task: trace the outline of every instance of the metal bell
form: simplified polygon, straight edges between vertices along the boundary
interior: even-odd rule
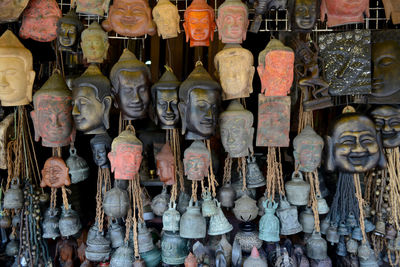
[[[96,231],[94,238],[88,238],[86,242],[87,246],[85,250],[85,254],[86,258],[90,261],[97,262],[103,262],[108,260],[110,256],[111,250],[110,244],[110,240],[104,237],[102,232]]]
[[[131,248],[126,244],[117,249],[113,254],[111,258],[110,265],[110,267],[121,267],[132,266],[134,261],[134,258],[133,249]]]
[[[350,212],[347,217],[346,222],[346,224],[347,226],[352,228],[357,226],[357,224],[358,224],[354,214],[351,212]]]
[[[241,196],[238,200],[235,201],[235,206],[233,209],[234,214],[237,219],[241,221],[245,222],[253,220],[257,217],[258,213],[258,208],[257,203],[254,199],[250,198],[248,194],[246,192],[245,194]]]
[[[246,178],[247,188],[256,188],[261,187],[265,185],[265,178],[259,168],[258,164],[256,163],[256,159],[254,156],[250,156],[247,160],[247,169]]]
[[[347,256],[347,252],[346,243],[345,245],[344,241],[342,237],[341,239],[337,245],[336,250],[336,254],[343,257]]]
[[[337,228],[334,224],[331,224],[328,228],[326,234],[326,240],[332,244],[340,242],[339,241],[339,237],[340,237],[338,233]]]
[[[162,216],[165,211],[168,210],[168,205],[170,200],[170,196],[167,192],[167,188],[164,186],[161,193],[153,198],[151,205],[151,209],[152,208],[154,214],[158,216]]]
[[[125,234],[122,227],[119,225],[117,220],[111,220],[111,221],[108,232],[110,237],[111,245],[111,247],[115,249],[116,248],[123,246],[124,242],[124,236]]]
[[[145,266],[148,267],[154,267],[159,266],[159,264],[161,261],[161,251],[156,247],[153,248],[153,249],[147,252],[141,253],[140,252],[140,257],[142,258],[145,263]]]
[[[116,186],[113,186],[115,187],[105,193],[103,201],[103,206],[104,212],[107,216],[115,218],[120,218],[125,217],[128,211],[130,205],[129,204],[129,199],[128,194],[126,190],[123,190]]]
[[[176,203],[171,201],[169,203],[169,208],[168,210],[164,212],[162,219],[163,225],[163,230],[166,231],[172,231],[174,232],[179,231],[180,214],[176,209]]]
[[[280,239],[279,232],[280,234],[280,229],[279,220],[274,214],[279,204],[269,199],[267,199],[263,204],[265,210],[265,214],[261,217],[259,224],[259,238],[267,242],[278,242]]]
[[[374,253],[373,249],[372,251],[368,243],[363,243],[358,247],[357,254],[360,260],[362,260],[366,261],[370,258],[370,254],[374,254]]]
[[[380,218],[379,218],[375,225],[375,229],[374,234],[380,236],[385,236],[386,232],[386,225],[384,221]]]
[[[367,233],[371,232],[375,230],[375,226],[370,220],[366,219],[364,219],[365,231]]]
[[[75,148],[70,148],[69,151],[70,155],[66,162],[65,162],[69,169],[70,179],[71,177],[71,183],[75,184],[76,183],[80,182],[87,179],[89,175],[89,167],[87,163],[84,158],[78,156]]]
[[[221,208],[221,204],[217,201],[217,214],[212,216],[210,219],[209,227],[208,231],[208,235],[214,236],[217,235],[221,235],[229,232],[233,230],[233,226],[229,223],[224,214]]]
[[[303,180],[303,175],[299,172],[294,172],[292,175],[292,179],[285,184],[285,188],[287,196],[287,198],[290,204],[298,206],[307,205],[309,196],[310,188],[310,184],[307,182]]]
[[[312,236],[308,240],[306,246],[307,256],[312,259],[319,260],[325,259],[327,256],[327,242],[322,238],[320,233],[314,232],[313,232]]]
[[[346,243],[346,248],[348,253],[355,254],[357,253],[358,247],[358,242],[355,240],[350,238]]]
[[[59,228],[61,235],[66,237],[71,236],[76,234],[80,231],[81,227],[81,224],[80,219],[76,211],[72,210],[71,208],[67,209],[63,206],[62,205],[62,210],[61,217],[59,221]]]
[[[314,217],[312,209],[310,207],[306,207],[306,209],[302,212],[300,213],[299,220],[303,228],[303,232],[306,233],[313,233],[314,229],[314,223],[315,225],[314,218]]]
[[[338,234],[341,236],[346,236],[350,234],[349,229],[345,223],[343,222],[345,221],[341,221],[339,224],[338,230]]]
[[[181,216],[180,225],[180,236],[184,238],[195,239],[204,238],[206,235],[206,222],[205,218],[201,215],[200,208],[197,202],[193,205],[193,199],[191,199],[187,208],[186,212]]]
[[[386,236],[385,234],[386,239],[390,240],[394,240],[396,237],[397,232],[396,231],[394,227],[391,224],[386,227]]]
[[[145,223],[141,222],[139,222],[138,225],[138,239],[139,249],[139,253],[142,253],[147,252],[153,249],[154,247],[152,236],[150,232],[148,230]]]
[[[318,210],[318,214],[323,215],[323,214],[327,214],[329,211],[330,210],[328,205],[325,199],[318,195],[316,198],[317,198],[317,204]]]
[[[257,205],[259,209],[258,215],[261,216],[262,216],[266,213],[265,212],[263,205],[263,201],[264,203],[267,198],[266,193],[264,193],[264,195],[258,199],[257,204]]]
[[[42,224],[43,230],[43,232],[42,237],[47,239],[48,238],[52,238],[53,240],[60,236],[59,223],[59,211],[57,208],[53,208],[49,207],[46,211],[44,215],[44,219]]]
[[[23,193],[20,187],[19,186],[19,182],[18,178],[14,177],[11,182],[10,187],[4,194],[3,204],[3,208],[6,209],[17,209],[22,208],[24,201],[23,197]]]
[[[296,207],[290,205],[290,204],[286,199],[286,197],[281,197],[279,210],[278,208],[277,212],[276,212],[281,224],[280,234],[285,235],[292,235],[301,232],[303,229],[301,224],[299,223],[298,218],[298,212]]]
[[[376,258],[375,255],[374,251],[370,249],[369,257],[366,259],[359,257],[359,267],[377,267],[379,266]]]
[[[169,265],[179,265],[184,263],[186,257],[189,253],[189,240],[181,237],[178,233],[168,231],[164,231],[161,240],[161,254],[162,262]]]
[[[351,233],[351,238],[352,238],[358,241],[362,241],[363,240],[363,236],[362,233],[361,228],[357,226],[358,227],[353,228],[352,235]]]
[[[204,193],[203,191],[202,194],[202,200],[203,198],[202,207],[202,213],[203,217],[210,217],[217,214],[218,211],[214,200],[212,198],[211,193],[206,186]]]
[[[241,251],[243,251],[247,253],[250,253],[253,247],[254,246],[255,246],[259,249],[260,249],[263,243],[263,241],[259,239],[259,234],[257,230],[256,232],[256,226],[254,223],[250,222],[247,222],[239,224],[239,229],[241,230],[237,232],[235,236],[234,241],[235,241],[233,246],[235,246],[235,243],[239,244]],[[234,247],[233,250],[234,252]]]
[[[5,254],[10,257],[13,257],[18,255],[19,249],[19,241],[18,243],[15,239],[11,239],[7,244],[5,250]]]
[[[326,232],[330,225],[330,222],[329,217],[326,217],[322,222],[320,226],[320,230],[321,234],[326,235]]]

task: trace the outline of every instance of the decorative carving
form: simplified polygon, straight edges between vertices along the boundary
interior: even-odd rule
[[[69,170],[66,164],[61,157],[49,157],[51,158],[47,159],[42,170],[42,180],[40,184],[41,187],[45,187],[47,186],[53,188],[59,188],[65,185],[65,186],[69,186],[70,184]]]
[[[321,21],[324,23],[326,14],[328,16],[327,23],[327,27],[333,27],[347,24],[358,23],[364,23],[364,12],[367,18],[370,16],[369,11],[369,0],[360,0],[356,1],[348,0],[322,0],[320,10]]]
[[[181,32],[179,26],[180,18],[177,7],[168,0],[159,0],[157,4],[153,9],[152,13],[154,21],[157,26],[157,30],[158,36],[162,36],[163,39],[175,38]]]
[[[372,110],[370,114],[374,120],[376,129],[381,135],[384,148],[392,148],[400,146],[400,109],[399,105],[384,105],[376,107]]]
[[[301,133],[295,137],[293,141],[295,164],[296,168],[298,166],[300,171],[307,172],[312,172],[320,166],[323,147],[324,147],[324,142],[322,138],[308,125],[301,131]]]
[[[57,25],[57,40],[59,47],[60,51],[76,51],[77,45],[79,42],[79,38],[84,27],[82,23],[73,9],[72,9],[64,16],[58,20]]]
[[[294,17],[293,24],[294,28],[302,30],[310,30],[313,28],[316,21],[317,13],[317,0],[295,0],[294,3]]]
[[[81,35],[81,44],[83,55],[86,59],[88,63],[102,63],[104,59],[106,59],[109,46],[108,38],[108,34],[103,30],[99,24],[96,21],[90,24],[88,28],[83,31]]]
[[[218,27],[218,31],[219,39],[224,43],[234,43],[239,44],[243,42],[246,38],[247,29],[249,24],[248,15],[248,10],[247,6],[240,0],[225,0],[218,8],[218,17],[216,21]]]
[[[175,184],[175,170],[176,172],[175,164],[175,160],[170,146],[167,142],[167,144],[164,144],[160,152],[156,155],[157,167],[157,175],[159,175],[160,179],[164,184],[169,185]]]
[[[187,175],[187,180],[203,180],[208,174],[208,169],[210,164],[210,160],[211,154],[205,146],[203,142],[199,141],[194,141],[191,146],[186,149],[184,153],[184,159],[183,159],[185,175]]]
[[[23,11],[25,9],[29,2],[29,0],[3,0],[0,4],[0,8],[2,11],[0,15],[0,23],[5,23],[12,22],[18,20],[18,19]]]
[[[93,15],[104,16],[104,12],[108,12],[109,4],[110,0],[71,0],[71,4],[73,7],[76,3],[76,9],[78,13],[82,13],[90,15]]]

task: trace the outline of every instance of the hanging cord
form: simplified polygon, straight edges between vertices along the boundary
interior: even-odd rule
[[[275,147],[268,147],[267,158],[267,175],[266,179],[267,183],[267,197],[270,199],[274,199],[276,190],[278,191],[281,196],[285,195],[283,179],[282,167],[281,162],[281,156],[280,149]],[[278,154],[277,155],[276,150],[278,150]]]
[[[242,177],[243,179],[242,191],[246,191],[247,190],[246,173],[246,168],[247,166],[245,157],[242,157],[238,160],[240,160],[241,166]]]
[[[218,186],[218,182],[217,182],[213,171],[212,156],[210,142],[210,140],[206,140],[207,147],[209,152],[210,152],[210,158],[209,175],[208,173],[209,179],[209,184],[210,190],[211,192],[213,197],[216,197],[216,187]]]
[[[363,200],[362,195],[360,182],[359,175],[358,173],[354,173],[353,176],[355,188],[355,192],[358,203],[359,213],[359,218],[360,226],[362,233],[363,238],[362,243],[366,243],[367,241],[365,230],[364,217]]]
[[[180,172],[179,167],[180,154],[178,154],[179,139],[176,138],[175,134],[177,129],[167,129],[166,133],[167,141],[170,145],[174,158],[175,169],[174,176],[174,184],[172,185],[171,194],[171,201],[175,202],[177,197],[178,185],[178,183],[177,176],[180,176]],[[181,184],[180,177],[179,177],[179,181]],[[182,188],[182,183],[181,186]]]
[[[224,168],[223,180],[223,184],[225,184],[231,180],[231,174],[232,162],[232,158],[231,158],[228,153],[225,159]]]
[[[313,111],[304,111],[303,106],[304,93],[302,89],[301,91],[302,91],[300,98],[299,117],[298,129],[298,133],[299,133],[308,125],[309,125],[313,128],[314,128],[313,117]]]
[[[192,193],[191,197],[195,203],[196,201],[197,203],[197,189],[198,185],[196,180],[193,180],[192,183]]]
[[[103,227],[104,213],[102,209],[102,193],[103,173],[103,169],[100,167],[98,167],[97,187],[96,200],[96,220],[98,224],[98,231],[101,232],[103,231]]]
[[[135,180],[137,179],[134,179],[130,185],[131,185],[132,199],[133,204],[132,207],[132,211],[133,217],[132,215],[133,227],[134,247],[134,252],[135,258],[141,257],[140,256],[139,252],[138,237],[138,226],[136,209],[137,207],[137,196],[136,198],[137,192],[135,192],[136,183]]]
[[[400,170],[397,168],[400,168],[400,159],[395,157],[400,157],[399,147],[395,147],[397,148],[385,149],[387,160],[388,158],[388,164],[387,169],[389,176],[389,202],[391,209],[391,218],[394,224],[397,231],[400,231],[400,203],[399,205],[400,197]]]
[[[314,222],[315,224],[314,228],[316,232],[320,232],[320,223],[318,209],[318,202],[316,196],[316,188],[315,177],[312,172],[307,172],[306,175],[307,179],[308,178],[310,185],[310,198],[309,202],[311,202],[311,205],[314,217]]]

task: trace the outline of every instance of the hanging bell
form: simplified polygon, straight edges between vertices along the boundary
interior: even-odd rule
[[[15,214],[13,218],[12,219],[12,226],[17,228],[18,227],[20,226],[21,218],[20,219],[20,214]]]
[[[363,236],[362,233],[361,228],[357,226],[358,227],[353,228],[352,235],[351,233],[351,238],[355,239],[353,240],[361,241],[363,240]]]
[[[346,242],[346,248],[348,253],[352,254],[356,254],[358,249],[358,242],[355,240],[351,238]]]
[[[163,230],[166,231],[172,231],[174,232],[179,231],[180,214],[179,213],[176,209],[176,203],[171,201],[169,203],[169,208],[168,210],[164,212],[162,219],[163,225]]]
[[[128,211],[129,207],[129,199],[128,194],[126,190],[123,190],[116,186],[113,186],[115,187],[105,193],[103,201],[103,206],[104,212],[107,216],[115,218],[120,218],[125,217]]]
[[[341,236],[346,236],[350,234],[349,229],[345,223],[346,222],[342,221],[339,224],[338,230],[338,234]]]
[[[379,266],[376,258],[375,255],[374,251],[370,249],[369,257],[367,259],[361,258],[359,255],[359,267],[377,267]]]
[[[274,214],[279,204],[269,199],[267,199],[263,204],[265,210],[265,214],[261,217],[259,224],[259,238],[267,242],[277,242],[280,240],[279,231],[280,229],[279,220]]]
[[[123,267],[132,266],[134,261],[134,258],[133,249],[131,248],[126,244],[117,249],[113,254],[111,258],[110,265],[112,267]]]
[[[323,214],[327,214],[329,211],[330,210],[328,205],[325,199],[323,198],[319,195],[315,198],[317,198],[317,204],[318,210],[318,214],[323,215]]]
[[[90,261],[97,262],[103,262],[108,260],[110,256],[111,250],[110,244],[110,240],[104,237],[102,232],[96,231],[95,234],[94,238],[88,238],[86,242],[87,246],[85,250],[85,254],[86,258]]]
[[[59,226],[60,234],[65,237],[71,236],[76,234],[80,231],[81,227],[81,223],[78,215],[76,211],[72,210],[69,205],[69,209],[65,209],[63,205],[61,215],[59,222]]]
[[[200,208],[197,202],[193,205],[193,199],[191,199],[188,206],[186,212],[182,216],[180,222],[180,236],[184,238],[195,239],[204,238],[206,235],[206,222],[205,218],[201,215]]]
[[[251,253],[250,257],[245,260],[243,264],[243,267],[266,267],[268,266],[266,261],[260,258],[259,252],[258,251],[256,247],[253,247]]]
[[[138,235],[139,253],[141,253],[148,252],[154,248],[153,240],[151,234],[148,230],[145,223],[139,222],[138,225]]]
[[[18,255],[19,249],[19,244],[15,239],[14,237],[13,239],[9,238],[11,239],[7,244],[5,250],[5,254],[10,257],[13,257]]]
[[[315,225],[314,218],[314,217],[312,209],[310,207],[306,207],[306,209],[302,212],[300,213],[299,220],[303,228],[303,232],[306,233],[313,233],[314,229],[314,223]]]
[[[108,232],[110,237],[111,244],[111,248],[116,249],[114,248],[118,248],[124,245],[124,236],[125,234],[122,227],[119,225],[117,220],[111,220],[111,221]]]
[[[185,213],[187,206],[189,205],[190,197],[187,193],[183,192],[180,192],[178,200],[177,208],[176,208],[179,212],[181,214]]]
[[[189,252],[189,240],[181,237],[178,233],[170,232],[165,230],[161,239],[161,254],[162,262],[169,265],[179,265],[184,263],[185,259]]]
[[[303,175],[299,172],[294,172],[292,175],[292,179],[285,184],[285,191],[286,189],[287,198],[290,204],[298,206],[307,205],[310,191],[310,184],[307,182],[303,180]]]
[[[228,181],[222,186],[218,193],[218,199],[220,202],[222,207],[230,208],[233,207],[235,198],[236,198],[236,193],[232,186],[230,181]]]
[[[234,241],[240,245],[241,250],[247,253],[250,253],[254,245],[257,249],[260,249],[263,243],[263,241],[259,238],[259,234],[256,230],[256,226],[254,223],[250,222],[247,222],[239,224],[239,229],[240,229],[235,236]]]
[[[366,242],[367,243],[363,243],[358,247],[357,254],[360,260],[367,261],[370,257],[371,252],[373,255],[374,253],[371,249],[368,243]]]
[[[312,234],[311,238],[308,239],[306,246],[307,256],[312,259],[319,260],[325,259],[327,256],[327,242],[322,238],[320,233],[314,231]]]
[[[346,220],[346,224],[347,226],[352,228],[357,226],[358,222],[357,224],[357,220],[355,216],[351,211],[348,215]]]
[[[276,212],[281,224],[280,234],[285,235],[292,235],[301,232],[303,229],[301,225],[298,220],[298,212],[296,207],[289,205],[291,204],[287,201],[286,197],[281,197],[279,205],[280,205],[279,209]]]
[[[340,242],[339,241],[339,237],[340,237],[338,233],[337,228],[334,224],[331,224],[328,228],[326,234],[326,240],[332,244]]]
[[[221,235],[229,232],[233,230],[233,226],[229,223],[224,214],[221,208],[221,204],[217,201],[217,213],[210,218],[209,228],[208,231],[208,235],[214,236],[217,235]]]
[[[59,235],[60,237],[59,222],[59,211],[57,208],[53,208],[49,207],[46,211],[44,215],[44,219],[42,224],[43,232],[42,237],[47,239],[49,238],[56,239]]]
[[[247,188],[256,188],[261,187],[265,185],[265,178],[259,168],[258,164],[256,162],[256,158],[253,156],[251,156],[247,158],[247,167],[246,180]]]
[[[76,183],[80,182],[87,179],[89,175],[89,167],[85,159],[77,155],[77,152],[75,148],[70,148],[69,151],[70,155],[66,162],[65,162],[69,169],[70,179],[71,177],[71,183],[75,184]]]
[[[168,187],[164,186],[161,193],[153,198],[151,206],[152,209],[154,214],[157,216],[163,216],[163,214],[167,209],[168,211],[168,205],[170,200],[170,196],[167,192],[167,188]]]
[[[384,221],[380,218],[379,218],[375,225],[375,229],[374,234],[380,236],[385,236],[386,232],[386,225]]]
[[[326,232],[330,225],[330,222],[329,217],[326,217],[322,222],[320,226],[320,230],[321,234],[326,235]]]
[[[4,194],[3,204],[3,208],[6,209],[18,209],[22,208],[24,201],[23,197],[23,193],[19,186],[19,179],[15,177],[14,177],[11,182],[10,187]]]
[[[206,186],[204,192],[202,192],[202,200],[203,198],[202,207],[202,213],[203,217],[210,217],[217,214],[218,211],[214,200],[212,198],[211,193],[208,189]]]
[[[375,230],[375,226],[370,220],[366,219],[364,219],[365,231],[367,233],[369,233]]]
[[[234,214],[237,219],[244,222],[252,221],[253,220],[257,217],[258,213],[258,208],[257,203],[254,199],[250,198],[248,194],[246,193],[237,200],[235,202],[235,206],[233,209]]]
[[[235,199],[238,199],[247,194],[250,197],[254,199],[256,196],[256,189],[254,188],[248,188],[245,190],[243,190],[243,180],[241,176],[239,176],[239,180],[238,178],[234,183],[231,184],[235,192]]]
[[[337,245],[336,249],[336,253],[338,256],[342,256],[343,257],[347,256],[347,251],[346,244],[345,244],[343,239],[341,239]]]
[[[394,225],[389,224],[386,228],[386,236],[385,234],[386,239],[390,240],[394,240],[396,237],[397,232],[396,231],[394,227],[392,226]]]
[[[11,227],[12,221],[10,217],[11,216],[5,215],[4,214],[0,216],[0,228],[5,229]]]
[[[161,254],[160,250],[156,247],[153,248],[153,249],[147,252],[141,253],[140,252],[140,257],[142,258],[145,263],[145,266],[148,267],[154,267],[159,266],[159,264],[161,261]]]

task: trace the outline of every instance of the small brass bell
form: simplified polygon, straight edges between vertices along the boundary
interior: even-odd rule
[[[374,234],[380,236],[385,236],[386,232],[386,225],[384,221],[380,218],[379,218],[375,225],[375,229]]]
[[[330,210],[328,205],[325,199],[318,195],[316,198],[317,198],[317,204],[318,210],[318,214],[323,215],[323,214],[327,214],[329,211]]]
[[[326,240],[332,244],[340,242],[339,241],[339,237],[340,237],[338,233],[337,228],[334,224],[331,224],[328,228],[326,234]]]
[[[185,212],[188,205],[189,205],[190,197],[187,193],[183,192],[180,192],[178,200],[178,203],[176,209],[178,210],[181,215]]]
[[[169,203],[169,208],[168,210],[164,212],[162,219],[163,225],[163,230],[166,231],[172,231],[174,232],[179,231],[180,214],[179,213],[176,209],[176,203],[171,201]]]
[[[336,250],[336,254],[343,257],[347,256],[347,252],[346,243],[345,245],[344,241],[342,237],[341,239],[337,245]]]
[[[152,209],[154,214],[158,216],[163,216],[163,214],[167,209],[168,211],[168,205],[170,200],[170,196],[167,192],[167,188],[164,186],[161,193],[153,198],[151,206]]]
[[[240,245],[241,250],[247,253],[250,253],[253,247],[254,246],[259,249],[260,249],[263,243],[264,242],[260,239],[259,238],[259,234],[257,230],[256,232],[256,226],[254,223],[250,222],[247,222],[239,224],[239,229],[241,230],[237,232],[234,239],[234,245],[235,247],[235,242]],[[234,252],[234,247],[233,250]]]
[[[312,209],[310,207],[306,207],[306,208],[304,211],[300,213],[299,220],[303,228],[303,232],[306,233],[312,233],[314,230],[314,226],[315,222],[314,221],[314,217]]]
[[[10,187],[4,194],[3,204],[3,208],[6,209],[18,209],[22,208],[24,202],[23,195],[22,191],[19,186],[19,182],[18,178],[14,177],[11,182]]]
[[[229,223],[224,214],[221,208],[221,204],[217,201],[217,213],[210,218],[209,228],[208,231],[208,235],[214,236],[215,235],[221,235],[229,232],[233,230],[233,226]]]
[[[256,247],[253,247],[251,253],[250,257],[245,260],[243,264],[243,267],[266,267],[268,266],[266,261],[260,258],[259,252],[258,251]]]
[[[96,231],[95,234],[94,238],[88,238],[86,242],[87,246],[85,250],[85,254],[86,258],[90,261],[97,262],[103,262],[108,260],[110,256],[111,250],[110,244],[110,240],[104,237],[102,232]]]
[[[325,259],[327,256],[327,242],[321,237],[320,233],[314,232],[313,232],[312,236],[308,240],[306,246],[307,256],[312,259],[319,260]]]
[[[48,238],[52,238],[53,240],[60,236],[59,223],[59,211],[57,208],[53,208],[49,207],[46,211],[44,215],[44,219],[42,224],[43,230],[43,232],[42,237],[47,239]]]
[[[362,267],[377,267],[379,266],[376,258],[375,255],[374,251],[370,250],[369,257],[367,259],[361,258],[359,255],[359,266]]]
[[[70,208],[67,210],[63,205],[62,207],[62,211],[61,216],[59,222],[59,228],[61,235],[66,237],[71,236],[76,234],[80,231],[81,227],[81,224],[80,219],[76,211],[75,211]]]
[[[357,226],[357,221],[354,214],[351,211],[347,217],[346,222],[346,224],[347,226],[352,228]]]
[[[211,193],[206,186],[204,193],[203,191],[202,194],[202,200],[203,198],[202,207],[202,213],[203,217],[210,217],[217,214],[218,211],[214,200],[212,198]]]
[[[123,267],[132,266],[134,261],[134,258],[133,249],[131,248],[126,244],[117,249],[113,254],[111,258],[110,265],[112,267]]]
[[[103,201],[103,206],[104,212],[107,216],[115,218],[120,218],[125,217],[128,211],[130,205],[129,204],[129,199],[128,194],[126,190],[123,190],[116,186],[113,186],[115,187],[105,193]]]
[[[218,199],[221,203],[222,208],[223,207],[230,208],[234,206],[234,201],[236,197],[236,193],[233,187],[232,186],[230,181],[228,181],[222,186],[218,193]]]
[[[292,175],[292,179],[285,184],[285,188],[287,196],[287,198],[290,204],[298,206],[307,205],[308,203],[309,194],[310,190],[310,184],[307,182],[303,180],[303,175],[299,172],[294,172]]]
[[[234,214],[237,219],[244,222],[251,221],[255,219],[257,217],[258,213],[258,208],[257,203],[254,199],[250,198],[248,194],[246,192],[245,194],[235,201],[235,206],[233,209]]]
[[[365,231],[367,233],[369,233],[375,230],[375,226],[370,220],[366,219],[364,219]]]
[[[124,236],[125,234],[122,227],[119,225],[117,220],[111,220],[111,221],[108,232],[110,236],[111,246],[113,249],[123,246],[124,242]]]
[[[296,207],[290,205],[290,204],[286,199],[286,197],[281,197],[279,210],[278,208],[277,212],[276,212],[281,224],[280,234],[285,235],[292,235],[301,232],[303,229],[301,225],[298,220],[298,212]]]
[[[176,233],[168,231],[164,231],[161,240],[161,252],[162,262],[169,265],[179,265],[184,263],[185,259],[189,252],[189,240],[184,238],[180,237],[179,233]]]
[[[140,252],[140,257],[142,258],[145,263],[145,266],[148,267],[157,267],[161,261],[161,254],[160,250],[156,247],[153,248],[153,249],[147,252],[141,253]]]
[[[355,240],[350,238],[346,243],[346,248],[348,253],[355,254],[357,253],[358,247],[358,242]]]
[[[145,223],[139,222],[138,227],[138,235],[139,253],[141,253],[148,252],[154,248],[153,240],[151,234],[148,230]]]
[[[320,226],[320,230],[321,234],[326,235],[326,232],[330,225],[330,222],[329,217],[326,217],[322,222]]]
[[[279,220],[274,214],[279,204],[269,199],[267,199],[263,204],[265,210],[265,214],[261,217],[259,224],[259,238],[267,242],[277,242],[280,240],[279,231],[280,229]]]
[[[191,199],[185,213],[181,216],[180,225],[180,236],[184,238],[195,239],[204,238],[206,235],[206,222],[205,218],[201,215],[200,208],[197,202],[193,205],[193,199]]]
[[[71,177],[71,183],[75,184],[76,183],[80,182],[87,179],[89,175],[89,168],[87,163],[84,158],[78,156],[75,148],[70,148],[69,152],[70,154],[69,158],[65,162],[69,169],[70,179]]]
[[[363,236],[362,233],[361,228],[357,226],[358,227],[353,228],[352,235],[351,233],[351,238],[355,239],[353,240],[361,241],[363,240]]]
[[[253,156],[251,156],[247,158],[247,169],[246,178],[247,188],[256,188],[261,187],[265,185],[265,178],[259,168],[258,164],[256,162],[256,158]]]
[[[338,234],[341,236],[346,236],[350,234],[349,229],[345,223],[343,222],[345,221],[341,221],[339,224],[338,230]]]

